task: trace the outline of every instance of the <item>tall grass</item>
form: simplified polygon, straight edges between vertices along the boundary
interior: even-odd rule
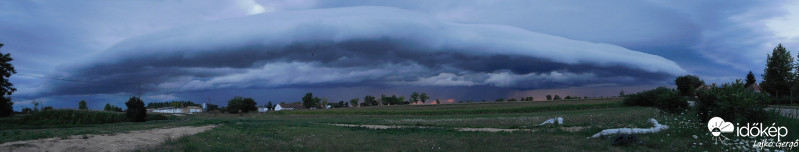
[[[23,125],[76,125],[99,124],[104,124],[130,121],[126,118],[125,113],[117,112],[96,111],[78,110],[47,110],[20,117],[15,120],[11,120],[12,123]],[[151,114],[146,118],[149,120],[165,120],[170,118],[163,115],[157,114]]]
[[[71,124],[75,125],[92,124],[101,124],[121,122],[128,121],[124,113],[110,112],[93,111],[79,110],[46,110],[22,117],[16,120],[16,124],[29,125],[60,125]]]

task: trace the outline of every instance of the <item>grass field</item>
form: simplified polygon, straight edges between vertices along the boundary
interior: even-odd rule
[[[191,125],[222,124],[212,130],[194,135],[169,140],[165,143],[155,147],[143,147],[140,151],[716,151],[741,150],[734,146],[715,145],[707,128],[706,122],[697,122],[694,113],[686,113],[674,115],[664,114],[655,108],[621,106],[619,97],[615,99],[532,102],[479,103],[434,105],[411,105],[315,110],[302,110],[239,115],[225,114],[201,114],[177,119],[134,123],[99,124],[64,128],[33,129],[17,128],[0,132],[4,137],[1,142],[71,135],[112,133],[162,127]],[[611,139],[588,138],[604,129],[628,127],[649,128],[654,126],[647,120],[651,118],[658,120],[662,124],[670,127],[666,130],[658,133],[637,135],[644,143],[624,146],[611,146]],[[526,131],[506,132],[461,132],[457,128],[481,128],[520,129]],[[337,126],[332,124],[404,126],[404,128],[384,129]],[[563,117],[564,125],[537,125],[553,117]],[[780,121],[780,124],[793,121],[792,127],[798,127],[794,119]],[[797,139],[795,133],[788,139]]]

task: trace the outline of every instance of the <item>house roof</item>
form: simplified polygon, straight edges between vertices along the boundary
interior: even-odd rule
[[[761,88],[757,83],[753,83],[753,84],[746,87],[748,89],[750,89],[756,91],[760,91],[761,89]]]
[[[303,103],[291,103],[287,104],[278,104],[283,108],[293,108],[297,109],[304,108],[302,104]]]
[[[711,85],[704,85],[704,84],[696,88],[695,90],[710,90],[711,88],[715,88],[716,86],[716,84],[714,83]]]

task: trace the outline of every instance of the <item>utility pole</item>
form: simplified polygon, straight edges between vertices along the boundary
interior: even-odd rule
[[[138,97],[141,101],[141,83],[139,80],[138,85],[138,90],[139,94]]]

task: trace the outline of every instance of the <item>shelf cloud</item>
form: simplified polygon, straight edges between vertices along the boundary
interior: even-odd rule
[[[686,72],[674,62],[663,57],[628,49],[615,45],[575,40],[504,25],[454,23],[421,13],[389,7],[364,6],[338,8],[272,12],[182,26],[124,40],[103,51],[83,60],[57,68],[66,72],[54,74],[67,79],[101,82],[141,82],[143,91],[152,92],[186,92],[230,88],[286,88],[354,86],[363,87],[410,86],[484,86],[515,89],[557,88],[603,84],[631,85],[648,84],[663,82]],[[131,92],[130,86],[104,85],[90,88],[62,83],[51,83],[43,93],[53,95],[66,95]]]

